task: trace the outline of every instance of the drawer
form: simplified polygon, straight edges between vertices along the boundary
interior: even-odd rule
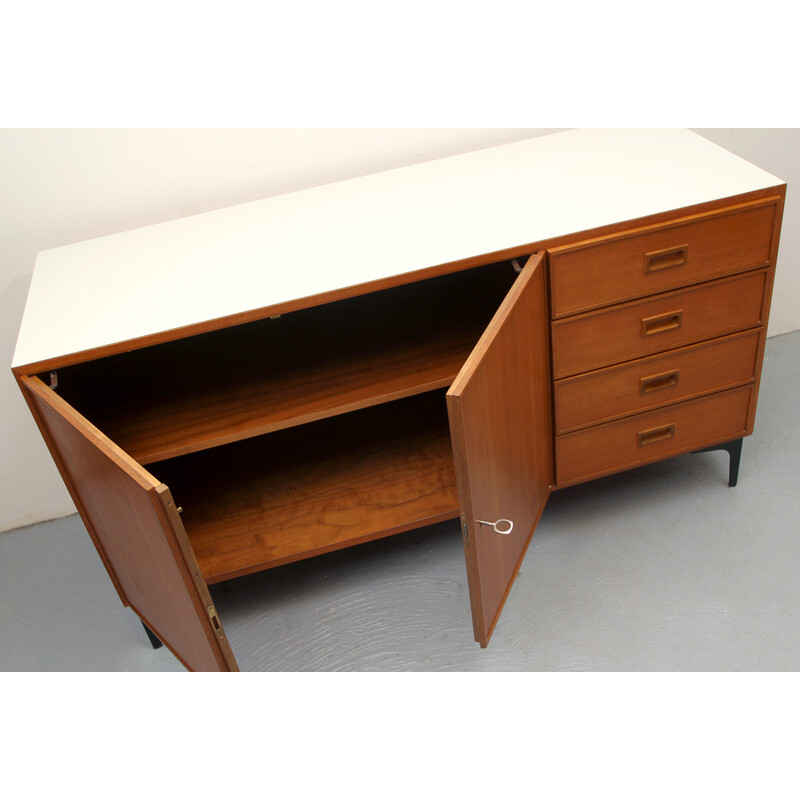
[[[764,334],[763,328],[698,344],[558,381],[554,386],[556,434],[604,422],[746,383],[754,379],[760,339]]]
[[[739,438],[747,434],[747,420],[753,389],[748,385],[631,417],[556,437],[556,456],[557,486],[563,486],[601,476],[714,444]]]
[[[559,317],[714,279],[769,264],[776,209],[776,197],[702,215],[555,248],[549,251],[553,317]]]
[[[560,378],[691,344],[760,325],[768,271],[761,270],[644,300],[628,303],[605,310],[552,322],[553,378]]]

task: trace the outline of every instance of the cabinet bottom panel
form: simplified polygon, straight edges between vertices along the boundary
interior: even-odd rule
[[[169,486],[177,504],[183,507],[182,518],[201,571],[209,584],[458,516],[458,501],[444,395],[439,391],[164,462],[152,471]]]
[[[747,422],[753,387],[749,385],[665,408],[556,437],[556,458],[557,486],[562,487],[659,460],[714,444],[742,437],[748,433]]]

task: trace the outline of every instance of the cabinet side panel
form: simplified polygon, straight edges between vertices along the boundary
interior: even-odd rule
[[[761,374],[768,328],[777,261],[785,200],[786,187],[782,186],[780,196],[775,215],[770,254],[771,269],[767,272],[767,280],[764,293],[764,302],[762,312],[762,318],[765,330],[761,338],[757,355],[755,373],[755,381],[748,422],[747,433],[751,435],[754,429]]]
[[[37,379],[22,378],[22,383],[28,399],[47,434],[48,443],[57,453],[57,463],[80,506],[83,518],[92,531],[94,541],[122,596],[163,642],[188,669],[200,671],[236,669],[230,646],[213,629],[208,613],[211,600],[190,550],[180,523],[174,524],[176,516],[168,506],[171,500],[165,488],[115,446]]]

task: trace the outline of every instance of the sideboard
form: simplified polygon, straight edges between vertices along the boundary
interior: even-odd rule
[[[785,191],[784,182],[687,130],[572,130],[357,178],[44,251],[37,258],[12,367],[28,405],[122,602],[190,670],[239,669],[207,587],[221,581],[451,518],[461,521],[475,640],[486,647],[551,491],[672,456],[720,446],[729,449],[734,484],[742,438],[753,430]]]

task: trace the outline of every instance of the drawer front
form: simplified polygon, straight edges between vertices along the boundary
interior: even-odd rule
[[[753,388],[749,385],[631,417],[556,437],[556,454],[557,486],[564,486],[637,466],[714,444],[739,438],[747,434],[747,421]]]
[[[714,279],[746,270],[768,265],[776,211],[775,197],[713,213],[557,248],[549,252],[553,317],[559,317]]]
[[[560,378],[672,349],[760,325],[767,277],[767,270],[760,270],[729,279],[724,279],[679,292],[673,292],[651,299],[629,303],[601,312],[597,312],[552,322],[552,332],[554,378]]]
[[[596,424],[746,383],[754,379],[760,337],[765,334],[763,328],[706,342],[555,382],[556,433]]]

